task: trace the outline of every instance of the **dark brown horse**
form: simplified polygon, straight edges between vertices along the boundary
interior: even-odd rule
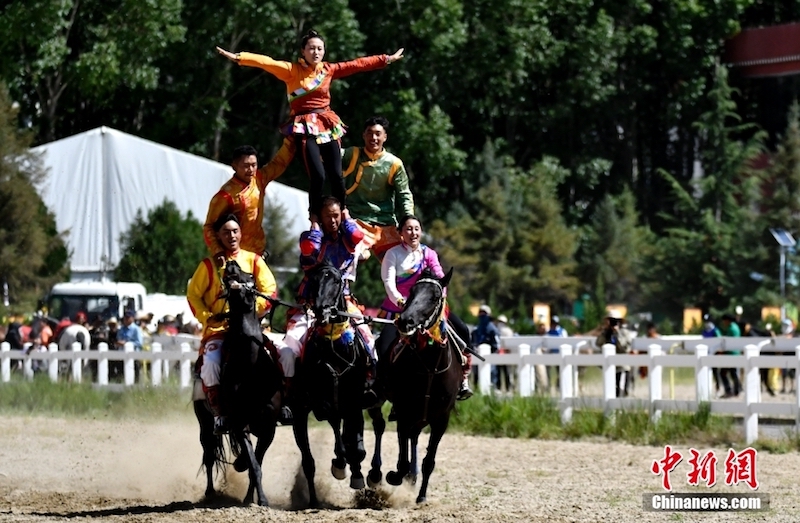
[[[393,485],[400,485],[405,477],[415,478],[416,450],[420,433],[426,426],[430,426],[430,437],[427,452],[422,464],[423,481],[417,498],[418,503],[425,502],[429,480],[435,466],[435,458],[439,444],[448,426],[451,412],[454,407],[462,376],[462,356],[454,342],[447,336],[444,317],[445,305],[444,291],[452,274],[452,270],[441,280],[426,270],[412,288],[404,308],[396,322],[399,338],[381,371],[388,368],[387,389],[389,400],[393,403],[397,418],[397,430],[400,450],[396,470],[387,474],[387,482]]]
[[[235,457],[234,467],[238,472],[249,471],[249,486],[243,502],[257,501],[260,506],[267,506],[268,502],[261,483],[262,475],[261,466],[264,456],[274,437],[281,406],[282,375],[276,362],[265,349],[265,340],[256,313],[256,298],[260,295],[255,288],[252,275],[243,272],[235,261],[228,261],[223,279],[229,306],[229,329],[225,336],[223,351],[226,356],[221,373],[221,401],[228,416],[230,431],[229,439],[230,447]],[[206,497],[215,496],[213,484],[213,469],[222,467],[226,462],[222,437],[214,434],[214,418],[205,400],[195,400],[194,407],[200,426],[200,440],[203,447],[203,462],[207,476]],[[259,440],[254,450],[249,434],[255,435]]]

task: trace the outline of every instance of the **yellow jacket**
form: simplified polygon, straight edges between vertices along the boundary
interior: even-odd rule
[[[187,299],[194,315],[203,325],[203,340],[207,339],[209,336],[226,332],[228,328],[228,323],[227,319],[220,322],[211,318],[214,314],[226,313],[229,309],[227,301],[222,296],[224,289],[220,276],[221,269],[217,268],[212,258],[205,258],[198,266],[187,287]],[[276,280],[261,256],[252,252],[240,249],[236,254],[226,253],[226,261],[235,260],[240,266],[243,271],[254,275],[255,284],[258,291],[269,296],[275,296],[277,289]],[[270,304],[263,298],[257,298],[256,305],[257,315],[262,316],[269,310]]]
[[[239,218],[242,234],[241,249],[260,254],[266,249],[266,240],[262,223],[267,184],[281,176],[292,160],[295,150],[295,144],[291,139],[286,138],[276,156],[266,165],[259,169],[247,185],[234,176],[224,184],[211,200],[203,229],[205,242],[212,256],[225,250],[217,238],[213,228],[214,222],[221,216],[228,213],[235,214]]]

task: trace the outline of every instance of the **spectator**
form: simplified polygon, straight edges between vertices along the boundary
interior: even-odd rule
[[[480,306],[478,318],[478,326],[472,331],[472,343],[473,347],[477,347],[481,344],[488,344],[492,353],[497,353],[499,349],[500,339],[499,331],[491,321],[491,308],[485,304]],[[499,381],[499,374],[496,366],[491,366],[491,379],[496,389],[500,390]]]
[[[704,314],[703,319],[703,329],[701,332],[702,338],[712,338],[721,336],[719,329],[716,326],[711,315],[709,314]],[[720,386],[720,369],[713,366],[712,370],[715,392],[715,397],[718,397]]]
[[[143,336],[141,330],[138,325],[135,324],[135,312],[130,310],[125,312],[123,319],[123,326],[116,332],[116,345],[121,350],[124,346],[126,342],[132,342],[134,346],[134,351],[141,351],[143,347]]]
[[[21,330],[21,324],[16,318],[12,318],[6,334],[5,341],[8,342],[12,350],[23,350],[24,346],[22,333]]]
[[[596,339],[596,345],[601,348],[604,344],[611,344],[615,346],[617,354],[625,354],[630,353],[632,344],[630,334],[626,329],[622,328],[623,319],[619,311],[611,310],[605,318],[605,324],[600,334]],[[631,366],[617,366],[615,386],[616,392],[616,397],[627,397],[629,394],[629,389],[631,374]]]
[[[781,370],[782,385],[780,393],[787,393],[792,394],[795,390],[795,368],[785,368]],[[795,337],[795,327],[791,319],[786,318],[782,321],[781,330],[783,337],[790,338]],[[792,353],[786,353],[786,355],[796,355],[793,351]],[[789,386],[787,388],[787,382]]]
[[[721,368],[719,371],[719,377],[725,392],[722,397],[729,398],[738,396],[741,391],[741,383],[739,379],[739,375],[738,368]],[[741,332],[737,324],[733,315],[727,313],[722,316],[721,325],[719,329],[720,334],[725,337],[741,337]],[[729,355],[740,355],[742,351],[736,350],[730,350],[722,353]]]
[[[550,324],[550,328],[545,335],[552,337],[567,337],[568,335],[567,331],[560,324],[560,319],[557,315],[553,315]],[[560,386],[560,382],[559,367],[549,366],[547,368],[548,383],[554,383],[557,390]],[[556,346],[548,349],[549,354],[560,354],[560,347]],[[552,374],[556,375],[554,380],[550,380],[550,375]]]
[[[508,324],[508,319],[503,313],[496,318],[496,324],[501,340],[501,346],[498,353],[507,354],[510,352],[506,347],[502,345],[502,339],[516,336],[515,332],[511,328]],[[505,380],[505,391],[511,391],[512,389],[509,367],[511,366],[503,365],[498,367],[498,379],[501,384]]]

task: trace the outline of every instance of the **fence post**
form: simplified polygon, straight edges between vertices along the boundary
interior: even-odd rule
[[[759,347],[755,345],[747,345],[744,350],[745,359],[745,378],[744,389],[745,411],[744,416],[745,436],[746,444],[750,444],[758,438],[758,414],[753,410],[754,405],[758,403],[760,392],[760,379],[758,367],[753,363],[752,358],[757,357],[760,351]],[[736,370],[738,373],[738,365]]]
[[[188,354],[191,350],[190,344],[185,342],[181,344],[181,350],[182,356],[180,366],[180,388],[188,388],[191,383],[191,361],[188,356]]]
[[[105,355],[108,351],[108,345],[105,341],[98,344],[97,377],[97,383],[101,386],[108,386],[108,376],[109,362]]]
[[[616,398],[616,366],[610,363],[610,357],[616,354],[616,347],[611,344],[604,344],[602,347],[602,353],[604,357],[603,366],[603,388],[604,410],[606,417],[613,413],[613,410],[610,406],[610,400]]]
[[[31,350],[32,343],[29,342],[24,344],[24,353],[26,354],[26,358],[23,361],[23,374],[26,379],[32,380],[34,376],[30,348]]]
[[[130,386],[134,385],[135,381],[135,361],[132,359],[126,359],[124,362],[124,383],[126,386]],[[126,355],[131,355],[134,351],[134,346],[132,342],[125,342],[124,347],[124,351]]]
[[[72,378],[73,382],[78,383],[82,383],[82,368],[83,360],[80,358],[74,358],[72,361]],[[82,350],[82,344],[79,342],[74,342],[72,345],[72,350],[74,354],[80,353]]]
[[[163,360],[159,357],[162,351],[161,343],[155,342],[152,345],[151,350],[153,354],[153,359],[151,365],[151,373],[152,385],[156,387],[161,385],[162,371],[163,366],[162,364]]]
[[[580,373],[580,365],[573,365],[573,378],[572,382],[573,392],[574,397],[579,397],[581,392],[580,387],[579,381]],[[584,346],[588,346],[588,343],[585,341],[580,341],[575,345],[573,353],[577,355],[581,354],[581,350]],[[592,353],[591,349],[589,352]]]
[[[795,380],[800,379],[800,346],[795,347],[795,353],[794,355],[796,359],[795,366],[796,373],[795,374]],[[795,401],[797,408],[796,431],[800,431],[800,393],[795,393]],[[798,389],[795,384],[795,389]]]
[[[709,376],[709,369],[708,364],[703,362],[703,358],[708,356],[709,349],[707,345],[699,344],[695,349],[696,362],[695,367],[696,399],[698,403],[705,402],[709,402],[711,398],[711,392]]]
[[[491,390],[491,365],[485,362],[478,360],[478,383],[481,394],[489,394]],[[480,344],[478,347],[479,354],[482,356],[487,356],[491,354],[491,347],[487,344]]]
[[[0,378],[4,384],[10,381],[11,369],[11,361],[9,357],[10,347],[10,343],[3,341],[5,342],[0,343]]]
[[[661,409],[656,407],[656,401],[662,400],[662,379],[663,367],[655,362],[656,357],[662,355],[662,347],[657,344],[651,344],[648,348],[650,361],[649,362],[648,376],[650,397],[650,411],[652,423],[656,423],[660,420],[662,412]]]
[[[573,351],[572,345],[566,344],[562,344],[560,348],[561,362],[559,368],[559,380],[561,403],[560,401],[561,419],[562,424],[570,423],[572,417],[573,407],[572,402],[574,397],[572,380],[573,376],[573,366],[567,363],[566,358],[572,355]]]
[[[48,374],[51,382],[58,382],[58,372],[59,368],[60,360],[54,357],[48,361]],[[48,346],[48,352],[52,355],[58,354],[58,346],[54,343],[50,343]]]
[[[531,366],[529,362],[522,360],[531,354],[531,346],[527,344],[520,344],[519,349],[519,353],[520,361],[517,367],[517,378],[518,390],[520,397],[530,397],[532,392],[531,379]]]

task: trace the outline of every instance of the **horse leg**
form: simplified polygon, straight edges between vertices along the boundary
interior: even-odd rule
[[[430,437],[426,455],[423,461],[422,468],[423,479],[421,488],[417,497],[416,502],[421,503],[426,501],[426,497],[429,480],[435,466],[435,459],[439,444],[449,424],[449,412],[447,414],[430,423]]]
[[[329,419],[329,423],[333,431],[335,440],[334,447],[334,451],[335,457],[332,461],[331,468],[331,472],[334,478],[338,480],[343,480],[346,476],[346,467],[347,461],[345,457],[345,450],[341,432],[342,420],[338,417],[331,416]]]
[[[306,409],[297,409],[294,413],[293,431],[296,443],[301,453],[301,461],[303,470],[307,481],[309,494],[309,504],[311,508],[316,508],[320,505],[317,496],[314,482],[315,472],[315,464],[314,459],[311,453],[308,432],[308,419],[309,411]]]
[[[351,473],[350,488],[361,490],[365,487],[364,477],[361,471],[361,465],[366,455],[363,439],[364,421],[362,411],[359,409],[348,414],[343,421],[343,440],[347,462],[350,466]]]
[[[409,469],[406,479],[414,486],[416,483],[419,471],[418,460],[418,441],[420,432],[416,432],[411,436],[410,443],[410,451],[411,457]]]
[[[367,410],[372,420],[375,439],[375,448],[371,464],[371,469],[369,472],[367,480],[368,484],[371,488],[377,487],[380,483],[383,476],[381,470],[382,463],[381,456],[381,448],[382,438],[386,426],[386,422],[382,414],[381,407],[377,406]]]
[[[203,466],[206,472],[207,484],[205,492],[205,498],[213,498],[216,494],[213,483],[213,473],[217,458],[221,450],[222,446],[221,438],[213,434],[213,417],[210,412],[206,409],[204,400],[194,401],[194,410],[200,426],[200,442],[203,449]]]
[[[243,499],[243,503],[247,504],[254,499],[254,493],[258,494],[257,501],[259,506],[269,506],[268,501],[263,490],[262,481],[262,474],[261,467],[256,457],[252,443],[248,434],[242,433],[241,435],[237,434],[237,436],[240,440],[242,447],[246,452],[250,462],[249,473],[250,482],[247,493]]]
[[[399,447],[399,453],[397,465],[397,470],[388,472],[386,478],[387,482],[392,485],[398,486],[402,483],[403,479],[409,472],[409,463],[408,459],[409,453],[409,441],[408,430],[402,420],[398,420],[397,430]]]

